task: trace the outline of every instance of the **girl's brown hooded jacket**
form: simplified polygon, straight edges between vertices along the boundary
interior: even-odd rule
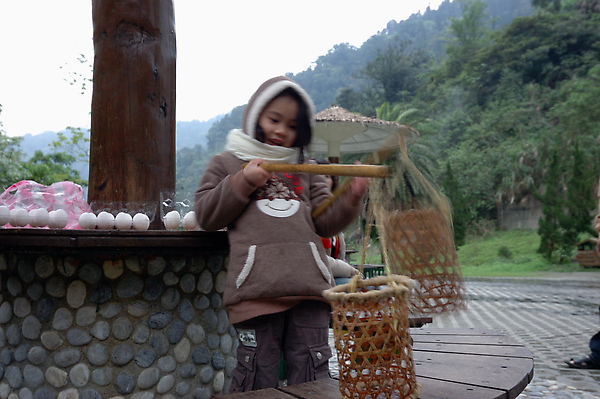
[[[244,309],[246,302],[263,304],[288,302],[293,306],[293,298],[323,300],[321,292],[331,287],[334,282],[324,248],[320,237],[329,237],[339,232],[355,219],[361,208],[361,203],[353,204],[343,195],[316,219],[312,219],[312,210],[331,195],[323,176],[298,173],[278,173],[257,191],[244,178],[241,165],[250,158],[240,159],[234,145],[228,145],[228,150],[214,157],[207,167],[196,192],[194,208],[200,225],[205,231],[227,228],[231,250],[223,304],[230,308]],[[283,77],[266,82],[251,99],[247,106],[243,123],[244,129],[252,131],[260,113],[270,100],[287,87],[293,87],[304,99],[311,99],[295,82]],[[266,305],[263,311],[253,306],[248,318],[273,312],[273,307]],[[252,153],[252,148],[243,148],[242,154]],[[232,323],[242,321],[238,315]],[[239,130],[229,135],[241,134]]]

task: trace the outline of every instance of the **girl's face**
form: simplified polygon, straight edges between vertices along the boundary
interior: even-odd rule
[[[299,109],[299,106],[296,100],[288,96],[283,96],[275,99],[266,106],[258,118],[258,125],[263,129],[265,137],[265,143],[270,145],[287,147],[291,147],[295,141],[297,136],[296,121]]]

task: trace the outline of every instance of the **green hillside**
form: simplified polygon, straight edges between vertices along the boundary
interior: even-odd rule
[[[435,186],[449,197],[454,207],[454,222],[457,243],[462,246],[466,232],[485,221],[502,228],[502,211],[511,208],[541,206],[544,214],[539,230],[545,237],[539,245],[551,253],[558,251],[560,260],[568,259],[570,248],[558,249],[555,233],[565,237],[570,244],[582,233],[594,234],[591,224],[597,202],[595,183],[599,174],[600,94],[600,0],[533,1],[517,0],[456,1],[400,22],[391,21],[385,29],[357,48],[341,43],[318,59],[310,69],[290,76],[306,88],[320,110],[334,103],[354,112],[369,116],[377,115],[383,119],[396,119],[417,129],[421,137],[409,149],[409,155]],[[240,106],[209,130],[207,149],[191,164],[178,163],[178,182],[196,183],[208,158],[221,150],[228,130],[239,125],[242,110]]]
[[[432,68],[445,57],[444,44],[449,40],[448,27],[452,20],[460,17],[464,2],[459,0],[453,1],[445,0],[436,11],[428,9],[422,14],[415,14],[406,20],[399,22],[392,20],[383,31],[375,34],[359,48],[343,43],[338,44],[327,53],[315,60],[314,66],[297,74],[288,75],[303,86],[311,96],[319,112],[335,102],[363,115],[374,115],[376,107],[381,105],[380,99],[374,98],[367,102],[360,99],[357,104],[348,104],[344,99],[344,94],[355,93],[357,98],[362,97],[376,89],[376,84],[370,79],[362,76],[361,70],[381,53],[387,50],[388,46],[403,42],[407,47],[407,51],[421,51],[426,53]],[[231,128],[239,127],[242,113],[242,107],[237,107],[220,122],[214,124],[209,132],[207,145],[178,153],[177,166],[177,185],[186,191],[193,189],[208,160],[201,159],[222,151],[226,135]],[[514,18],[533,14],[534,10],[529,0],[485,0],[491,17],[485,24],[490,29],[497,29],[510,23]],[[195,154],[197,159],[191,160],[191,154]]]

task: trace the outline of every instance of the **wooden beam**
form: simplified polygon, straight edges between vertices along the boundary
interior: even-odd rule
[[[92,11],[94,34],[93,38],[95,55],[94,61],[90,151],[90,174],[88,200],[125,203],[130,202],[157,202],[157,213],[161,190],[175,191],[175,111],[176,42],[173,0],[92,0]],[[151,229],[163,228],[159,217],[155,217]]]

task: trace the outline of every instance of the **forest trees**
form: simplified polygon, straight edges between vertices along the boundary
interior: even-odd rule
[[[564,226],[567,236],[567,240],[570,245],[574,245],[578,240],[578,234],[583,233],[594,235],[597,234],[591,224],[592,216],[591,216],[597,205],[595,200],[590,194],[594,187],[595,177],[593,163],[586,159],[585,154],[581,150],[577,142],[575,142],[570,161],[570,175],[567,180],[566,189],[566,203],[565,205],[567,220]]]
[[[3,127],[1,120],[0,122],[0,188],[4,189],[9,186],[19,179],[22,174],[22,168],[20,163],[21,153],[19,149],[19,142],[23,139],[19,137],[10,137],[6,135],[2,127]],[[2,111],[1,104],[0,106],[0,115]]]
[[[366,88],[360,91],[348,87],[339,91],[335,102],[342,107],[367,116],[374,116],[376,108],[385,103],[408,103],[414,98],[422,83],[420,76],[427,71],[428,64],[431,59],[424,50],[411,48],[410,41],[402,41],[396,38],[382,51],[378,50],[375,58],[367,63],[356,76],[368,82]]]
[[[560,191],[540,197],[544,208],[544,218],[540,222],[541,247],[548,256],[569,256],[579,234],[594,234],[590,229],[596,197],[592,176],[598,176],[597,156],[600,121],[600,53],[597,46],[600,36],[596,27],[600,22],[599,14],[586,15],[576,12],[542,14],[516,20],[505,29],[494,34],[491,42],[477,51],[454,71],[455,80],[434,72],[436,86],[428,85],[432,93],[420,93],[421,107],[435,100],[437,119],[416,127],[425,136],[435,138],[445,159],[449,160],[458,180],[462,183],[475,219],[497,219],[493,209],[531,197],[534,192],[547,192],[554,162],[561,161],[558,187],[549,188]],[[579,193],[566,199],[567,191]],[[554,161],[552,148],[559,152]],[[443,72],[448,64],[439,67]],[[554,203],[561,200],[561,208]],[[449,52],[447,61],[453,59]],[[577,171],[576,164],[583,168]]]
[[[420,86],[419,75],[424,72],[429,59],[423,49],[419,49],[410,51],[408,47],[410,43],[406,41],[394,40],[393,44],[390,44],[385,51],[379,52],[373,61],[368,62],[361,72],[360,76],[373,82],[373,87],[377,89],[377,95],[376,100],[377,104],[388,102],[393,103],[406,102],[412,99]]]
[[[465,67],[469,62],[474,54],[486,46],[489,42],[490,31],[488,25],[489,16],[485,12],[486,4],[480,1],[466,2],[460,18],[452,18],[449,30],[450,38],[445,50],[447,57],[442,66],[441,70],[447,80],[458,77],[462,74],[470,72]]]
[[[44,155],[41,151],[37,151],[34,156],[27,161],[22,161],[23,155],[18,145],[22,139],[21,137],[11,137],[7,136],[3,129],[0,120],[0,190],[2,191],[17,182],[23,180],[33,180],[42,184],[48,185],[58,181],[69,180],[81,185],[87,185],[86,181],[81,180],[79,173],[71,167],[76,158],[68,153],[64,152],[55,151],[48,155]],[[56,146],[60,147],[62,145],[57,142]],[[64,137],[65,142],[68,140]]]
[[[554,150],[550,159],[548,174],[546,181],[546,189],[544,195],[538,195],[538,199],[543,203],[542,208],[544,216],[540,218],[538,232],[541,238],[538,252],[548,259],[551,259],[554,253],[558,251],[560,260],[567,258],[563,249],[563,242],[561,231],[561,226],[564,222],[564,216],[562,209],[564,205],[563,194],[563,187],[559,171],[560,165],[558,151]]]
[[[46,154],[38,150],[27,162],[23,163],[24,173],[25,178],[20,180],[31,180],[44,185],[50,185],[53,183],[63,181],[71,181],[79,185],[87,185],[87,181],[81,179],[78,171],[70,166],[76,161],[75,157],[64,152],[57,152]]]
[[[436,151],[437,163],[451,168],[452,178],[460,183],[467,205],[467,212],[473,220],[492,220],[500,223],[498,209],[509,204],[530,203],[534,193],[547,193],[538,197],[544,205],[544,220],[540,221],[540,235],[544,236],[542,246],[549,257],[561,253],[565,256],[580,234],[594,234],[590,230],[593,208],[592,203],[596,201],[593,176],[598,176],[598,138],[600,134],[600,40],[600,13],[583,13],[571,6],[515,20],[504,29],[494,32],[489,30],[491,23],[482,1],[464,1],[461,17],[451,19],[445,57],[440,62],[421,65],[427,67],[414,76],[415,80],[408,91],[395,91],[396,97],[384,108],[388,111],[418,109],[419,118],[410,122],[420,133],[419,143],[424,143]],[[398,73],[408,60],[397,39],[397,47],[381,53],[361,71],[361,76],[372,83],[371,88],[360,93],[353,89],[341,91],[338,98],[359,112],[364,108],[366,98],[386,99],[396,89],[391,89],[393,81],[382,72]],[[453,186],[445,184],[449,170],[434,169],[434,177],[450,198]],[[546,1],[536,5],[550,11],[554,2]],[[558,184],[551,188],[548,179],[555,172]],[[388,85],[378,84],[376,78],[387,79]],[[560,163],[559,171],[554,171],[554,163]],[[377,88],[378,97],[373,97],[373,88]],[[394,59],[397,69],[390,68]]]
[[[449,175],[460,187],[468,227],[495,224],[503,229],[502,210],[509,206],[535,203],[533,193],[546,193],[555,149],[560,163],[557,179],[563,213],[569,219],[579,219],[579,211],[583,221],[578,227],[568,227],[580,236],[585,233],[587,210],[594,216],[589,203],[597,200],[594,182],[599,174],[600,95],[600,15],[599,0],[562,0],[558,9],[554,0],[537,1],[538,13],[532,9],[530,0],[456,0],[443,3],[437,11],[429,11],[400,22],[388,24],[386,30],[372,37],[359,48],[344,44],[337,46],[306,70],[290,77],[306,88],[320,111],[334,102],[352,112],[388,119],[402,118],[402,123],[412,126],[420,133],[419,139],[408,148],[409,155],[432,183],[452,200],[454,211],[462,207],[452,190],[457,184],[446,184]],[[211,154],[221,150],[228,130],[239,125],[240,111],[236,111],[211,128],[207,149],[200,156],[210,158]],[[191,153],[182,153],[185,164],[194,165],[178,172],[178,181],[186,173],[194,173],[196,181],[201,172],[202,161]],[[556,193],[543,205],[551,212],[556,209],[551,202],[559,198]],[[565,230],[567,224],[552,221],[552,231]],[[560,238],[549,237],[554,249],[560,247]],[[575,171],[575,157],[580,157],[581,171]],[[584,173],[592,180],[577,181]],[[579,203],[576,199],[585,199],[588,203]],[[542,231],[549,223],[541,222]],[[460,218],[454,214],[455,225]],[[576,142],[580,153],[576,156]],[[444,43],[444,54],[439,51]]]
[[[446,171],[443,182],[443,189],[452,205],[452,226],[454,233],[455,244],[457,247],[465,244],[466,238],[467,227],[470,220],[466,199],[462,190],[460,183],[455,178],[450,163],[446,163]]]
[[[554,161],[559,162],[557,193],[537,197],[544,203],[544,219],[540,223],[540,231],[549,257],[572,247],[579,234],[591,233],[590,203],[596,200],[593,183],[582,175],[597,176],[600,171],[597,165],[597,139],[600,135],[600,32],[600,14],[587,11],[583,13],[565,2],[557,9],[555,1],[539,1],[535,5],[544,11],[534,16],[515,19],[506,28],[492,32],[493,19],[488,16],[484,1],[461,1],[462,15],[450,19],[444,57],[437,63],[411,48],[408,39],[387,33],[387,47],[361,69],[358,76],[370,84],[362,91],[350,86],[338,92],[337,103],[351,111],[373,116],[373,108],[381,116],[400,115],[401,110],[418,110],[409,123],[421,133],[418,142],[432,149],[439,165],[447,165],[446,171],[436,167],[432,170],[435,181],[455,203],[454,186],[445,180],[449,177],[459,183],[466,202],[464,213],[474,221],[488,220],[497,222],[500,227],[499,210],[511,204],[531,203],[534,193],[546,192]],[[582,163],[586,166],[580,170],[565,160]],[[567,207],[566,189],[572,193]],[[558,208],[553,202],[559,200],[563,204]],[[462,204],[453,204],[455,212]],[[554,159],[553,148],[558,152]]]
[[[593,162],[588,161],[576,142],[569,157],[565,160],[561,159],[559,148],[554,149],[549,160],[547,175],[543,194],[536,194],[542,205],[543,215],[540,219],[538,232],[541,239],[538,251],[549,260],[556,260],[561,263],[570,260],[574,248],[581,233],[595,235],[595,232],[591,224],[593,218],[592,213],[596,207],[596,201],[590,194],[594,187]]]

